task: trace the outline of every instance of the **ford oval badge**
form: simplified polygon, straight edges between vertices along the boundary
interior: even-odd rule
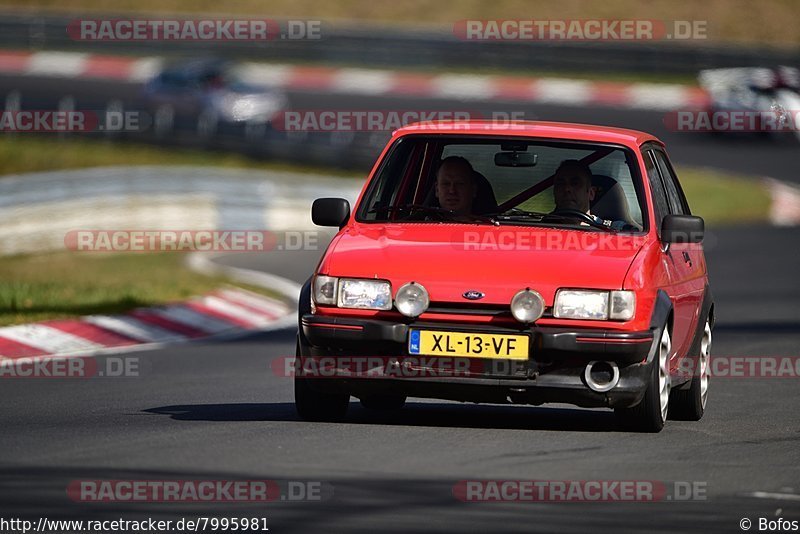
[[[485,296],[482,292],[475,290],[467,290],[469,291],[465,291],[462,295],[465,299],[472,300],[477,300],[481,299]]]

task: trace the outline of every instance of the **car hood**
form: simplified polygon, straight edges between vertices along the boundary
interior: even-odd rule
[[[507,304],[517,291],[528,286],[542,294],[548,306],[552,305],[556,289],[566,287],[579,288],[622,289],[625,276],[633,259],[647,240],[647,236],[619,235],[604,232],[545,228],[450,224],[357,224],[338,235],[320,264],[319,273],[333,276],[388,279],[392,283],[393,291],[411,280],[425,286],[434,302],[464,302],[464,291],[475,290],[485,294],[481,304]]]

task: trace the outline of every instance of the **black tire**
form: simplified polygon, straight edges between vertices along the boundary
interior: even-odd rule
[[[346,393],[331,393],[319,391],[310,383],[315,379],[304,378],[296,365],[294,384],[295,406],[299,416],[305,421],[322,422],[334,422],[341,421],[346,415],[349,405],[350,395]],[[296,354],[297,359],[301,357],[301,342],[298,335]]]
[[[669,417],[674,420],[697,421],[703,417],[707,403],[708,389],[708,367],[710,360],[712,338],[710,320],[706,319],[703,335],[700,346],[700,354],[693,360],[693,377],[689,388],[680,390],[676,389],[671,392],[669,408]]]
[[[630,408],[615,408],[615,413],[625,428],[642,432],[658,433],[663,429],[669,407],[670,390],[669,361],[669,356],[671,349],[671,337],[666,325],[661,332],[661,337],[653,363],[645,395],[640,403]]]
[[[365,408],[372,410],[398,410],[404,407],[407,397],[402,395],[371,395],[360,399],[361,405]]]

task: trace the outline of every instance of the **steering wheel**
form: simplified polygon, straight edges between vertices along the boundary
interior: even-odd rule
[[[579,210],[570,208],[558,208],[553,211],[552,215],[577,219],[593,227],[609,231],[613,230],[604,224],[596,220],[595,218],[588,214]]]

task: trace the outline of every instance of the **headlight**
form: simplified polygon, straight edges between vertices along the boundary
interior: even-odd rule
[[[392,308],[391,289],[390,282],[379,280],[351,279],[339,279],[338,306],[342,308],[374,309],[383,310],[388,310]]]
[[[426,311],[430,303],[428,292],[423,286],[414,282],[410,282],[400,287],[395,298],[395,305],[399,312],[408,317],[417,317]]]
[[[528,323],[535,321],[541,317],[544,311],[545,305],[544,300],[538,292],[526,288],[520,291],[513,297],[510,305],[512,314],[519,322]]]
[[[553,313],[554,317],[560,318],[596,320],[628,320],[633,317],[635,310],[635,294],[630,291],[573,290],[562,289],[557,291]]]
[[[314,276],[313,287],[313,301],[317,304],[336,305],[338,290],[338,278],[320,275]]]
[[[610,309],[609,318],[615,320],[629,320],[633,318],[635,310],[635,293],[631,291],[612,291],[610,294]]]

